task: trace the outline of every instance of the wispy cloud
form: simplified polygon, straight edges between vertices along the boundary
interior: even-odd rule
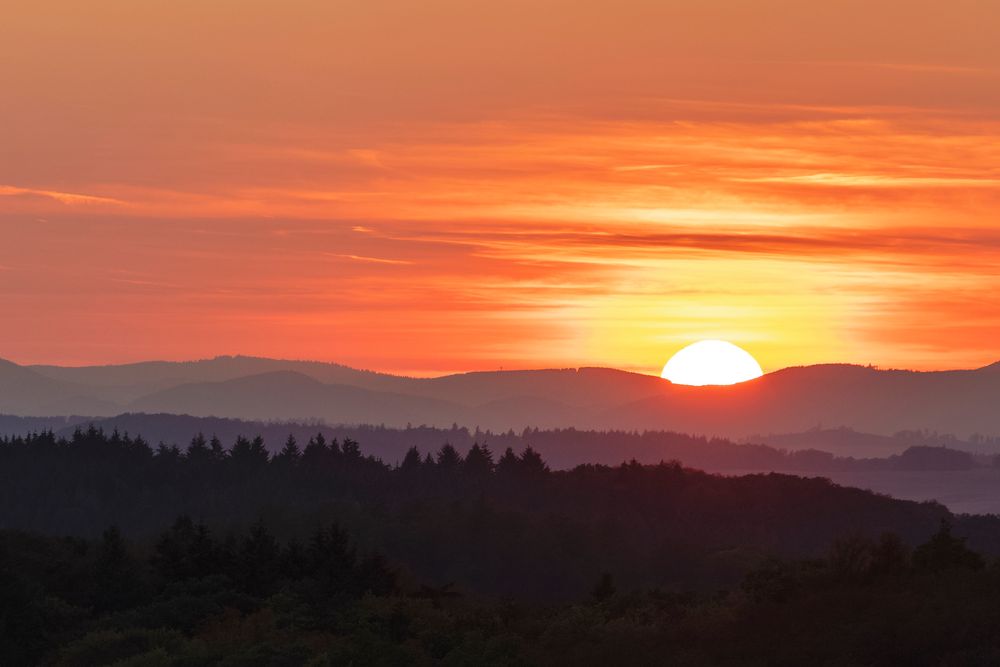
[[[410,265],[414,263],[407,260],[376,257],[362,256],[352,254],[330,253],[326,253],[326,256],[331,257],[351,260],[361,262],[392,265]]]
[[[7,185],[0,185],[0,196],[21,196],[42,197],[50,199],[66,205],[90,205],[101,204],[124,205],[124,201],[115,198],[42,189],[26,188]]]

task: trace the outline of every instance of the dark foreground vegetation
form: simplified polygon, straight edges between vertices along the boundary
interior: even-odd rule
[[[572,601],[545,603],[462,594],[450,588],[403,583],[378,554],[360,554],[336,525],[300,541],[278,542],[262,525],[221,538],[185,517],[151,544],[127,543],[113,527],[95,541],[72,538],[48,538],[12,531],[0,531],[0,659],[4,665],[407,665],[809,665],[995,665],[1000,657],[1000,567],[967,548],[946,524],[927,542],[911,550],[891,533],[874,540],[855,536],[835,542],[825,558],[791,561],[768,559],[748,571],[741,583],[726,591],[622,590],[608,573]]]
[[[433,454],[411,450],[397,467],[366,456],[354,440],[288,442],[278,455],[269,454],[260,438],[240,438],[228,449],[217,439],[196,436],[184,450],[89,428],[64,439],[50,433],[0,440],[0,664],[250,664],[385,665],[408,664],[995,664],[1000,657],[1000,572],[992,560],[1000,551],[1000,519],[952,515],[940,505],[911,503],[790,475],[714,476],[669,463],[656,465],[584,466],[554,473],[533,449],[496,455],[477,444],[464,453],[446,444]]]

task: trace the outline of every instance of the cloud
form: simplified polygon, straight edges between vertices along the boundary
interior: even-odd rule
[[[407,260],[362,256],[352,254],[330,253],[326,253],[326,256],[337,258],[347,259],[360,262],[394,265],[410,265],[414,263]]]
[[[19,197],[40,197],[50,199],[66,205],[74,206],[79,205],[125,205],[125,202],[115,198],[91,195],[63,192],[52,190],[25,188],[6,185],[0,185],[0,196]]]
[[[758,183],[768,183],[838,187],[899,188],[993,188],[1000,186],[1000,178],[946,177],[913,177],[873,174],[855,174],[815,173],[809,174],[744,178],[731,178],[735,182]]]

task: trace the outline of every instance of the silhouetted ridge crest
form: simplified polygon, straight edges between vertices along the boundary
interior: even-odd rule
[[[667,430],[744,437],[754,433],[796,433],[820,424],[829,427],[843,426],[878,435],[889,435],[902,430],[927,430],[967,437],[973,434],[1000,435],[1000,374],[993,365],[980,370],[919,372],[833,364],[783,369],[742,384],[723,387],[691,387],[675,385],[654,376],[600,368],[484,371],[431,378],[410,378],[367,372],[332,364],[238,356],[198,362],[156,362],[104,367],[0,366],[0,413],[30,416],[85,414],[104,416],[130,411],[175,412],[256,419],[316,418],[332,423],[418,424],[479,426],[497,431],[529,427],[560,428]],[[285,373],[297,373],[321,384],[289,384]],[[265,380],[242,385],[238,382],[247,376]],[[279,402],[269,398],[283,392],[289,395]]]

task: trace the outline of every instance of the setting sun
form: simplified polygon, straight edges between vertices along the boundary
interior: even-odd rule
[[[700,386],[709,385],[730,385],[760,377],[763,373],[759,364],[748,352],[729,342],[718,340],[704,340],[689,345],[674,354],[664,367],[661,376],[675,384]]]

